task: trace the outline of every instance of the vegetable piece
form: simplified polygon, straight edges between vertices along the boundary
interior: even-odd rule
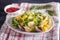
[[[51,26],[49,25],[44,25],[44,27],[42,27],[42,29],[45,33]]]
[[[29,15],[28,20],[32,20],[33,18],[34,17],[30,16]]]
[[[48,29],[47,27],[43,27],[42,29],[45,33]]]
[[[40,27],[36,27],[36,31],[41,32],[42,30]]]
[[[32,27],[36,24],[32,21],[28,23],[29,28],[31,26]]]
[[[40,22],[42,22],[43,21],[43,17],[38,17],[40,18]]]
[[[13,18],[12,21],[16,24],[18,25],[19,23],[15,20],[17,19]]]
[[[23,26],[27,25],[28,21],[23,21],[25,22],[21,22],[20,25]]]
[[[50,16],[54,16],[54,11],[50,10],[47,10],[47,11]]]
[[[18,28],[18,24],[20,24],[14,19],[16,18],[12,18],[12,21],[13,27],[17,29]]]
[[[14,17],[13,19],[12,17],[12,23],[14,28],[16,29],[20,28],[20,30],[24,31],[24,28],[21,26],[19,24]]]
[[[27,15],[24,15],[22,18],[24,21],[27,17]]]
[[[47,18],[46,17],[46,15],[43,15],[43,19]]]
[[[42,7],[44,8],[51,8],[51,5],[46,5],[44,6]]]
[[[48,29],[52,27],[50,25],[46,25],[46,26]]]
[[[51,22],[51,18],[48,18],[48,23],[50,26]]]
[[[24,27],[26,32],[37,32],[35,26],[32,26],[28,27],[30,26],[26,26]]]
[[[37,21],[34,17],[33,21],[36,23],[37,23]]]
[[[35,16],[39,15],[40,17],[42,13],[40,12],[35,12]]]
[[[35,6],[33,6],[29,9],[31,10],[35,8]]]
[[[48,21],[46,21],[41,24],[43,25],[47,25],[48,23]]]
[[[24,27],[26,32],[29,32],[33,30],[27,26]]]
[[[22,20],[21,16],[17,16],[16,19],[18,21],[22,21]]]
[[[23,26],[18,25],[19,29],[23,31],[25,30]]]
[[[46,5],[42,6],[33,6],[29,9],[31,10],[40,9],[50,8],[52,6],[50,5]]]

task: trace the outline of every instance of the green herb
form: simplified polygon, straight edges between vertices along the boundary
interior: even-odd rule
[[[23,26],[27,25],[28,21],[24,21],[24,22],[19,23]]]
[[[31,10],[35,8],[35,6],[33,6],[29,9]]]
[[[53,16],[54,15],[54,11],[50,10],[47,10],[47,11],[50,16]]]
[[[46,5],[44,6],[42,7],[44,8],[51,8],[51,5]]]
[[[40,9],[50,8],[52,6],[50,5],[46,5],[42,6],[33,6],[29,9],[31,10]]]
[[[18,28],[18,24],[19,24],[15,19],[13,16],[12,21],[13,26],[16,30]]]

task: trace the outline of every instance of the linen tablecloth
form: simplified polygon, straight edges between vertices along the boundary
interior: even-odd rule
[[[44,33],[36,35],[29,35],[18,33],[11,29],[7,26],[6,22],[6,20],[4,24],[3,24],[1,29],[0,32],[1,36],[0,34],[0,40],[58,40],[58,23],[55,23],[55,24],[52,30],[46,33]],[[15,3],[10,5],[15,5],[21,7],[22,9],[22,7],[27,9],[28,11],[29,7],[29,5],[32,3],[23,3],[19,4]],[[12,16],[16,16],[14,14],[12,15],[7,14],[6,19]],[[58,6],[58,3],[55,3],[53,4],[57,6]],[[58,17],[58,16],[55,17],[59,18]],[[59,19],[56,19],[56,21],[57,20]],[[58,13],[56,14],[58,15]],[[58,11],[57,10],[57,12],[58,12]],[[57,4],[57,5],[56,5],[56,4]]]

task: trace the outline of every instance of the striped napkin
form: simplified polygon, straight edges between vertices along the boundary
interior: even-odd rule
[[[50,31],[49,32],[36,35],[29,35],[18,33],[11,29],[7,26],[6,22],[3,23],[5,24],[3,24],[1,29],[0,32],[1,36],[0,34],[0,40],[58,40],[58,23],[55,22],[54,28]],[[22,3],[20,4],[14,3],[10,5],[16,5],[22,8],[22,7],[28,10],[29,9],[29,5],[32,3]],[[7,14],[6,19],[12,16],[16,16],[13,14],[11,15]],[[59,16],[56,16],[56,20],[58,20],[57,17]],[[55,2],[55,4],[56,4],[56,3]],[[58,14],[58,13],[57,12],[57,14]]]

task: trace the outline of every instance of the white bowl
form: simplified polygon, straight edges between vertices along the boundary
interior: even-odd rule
[[[18,29],[14,29],[12,24],[11,19],[12,17],[7,19],[6,22],[6,23],[8,26],[10,28],[15,31],[19,33],[26,34],[32,35],[35,34],[39,34],[48,32],[54,27],[54,23],[53,19],[50,17],[52,16],[48,16],[52,19],[51,21],[52,21],[51,25],[52,27],[48,30],[45,32],[33,32],[35,33],[29,32],[24,32]]]

